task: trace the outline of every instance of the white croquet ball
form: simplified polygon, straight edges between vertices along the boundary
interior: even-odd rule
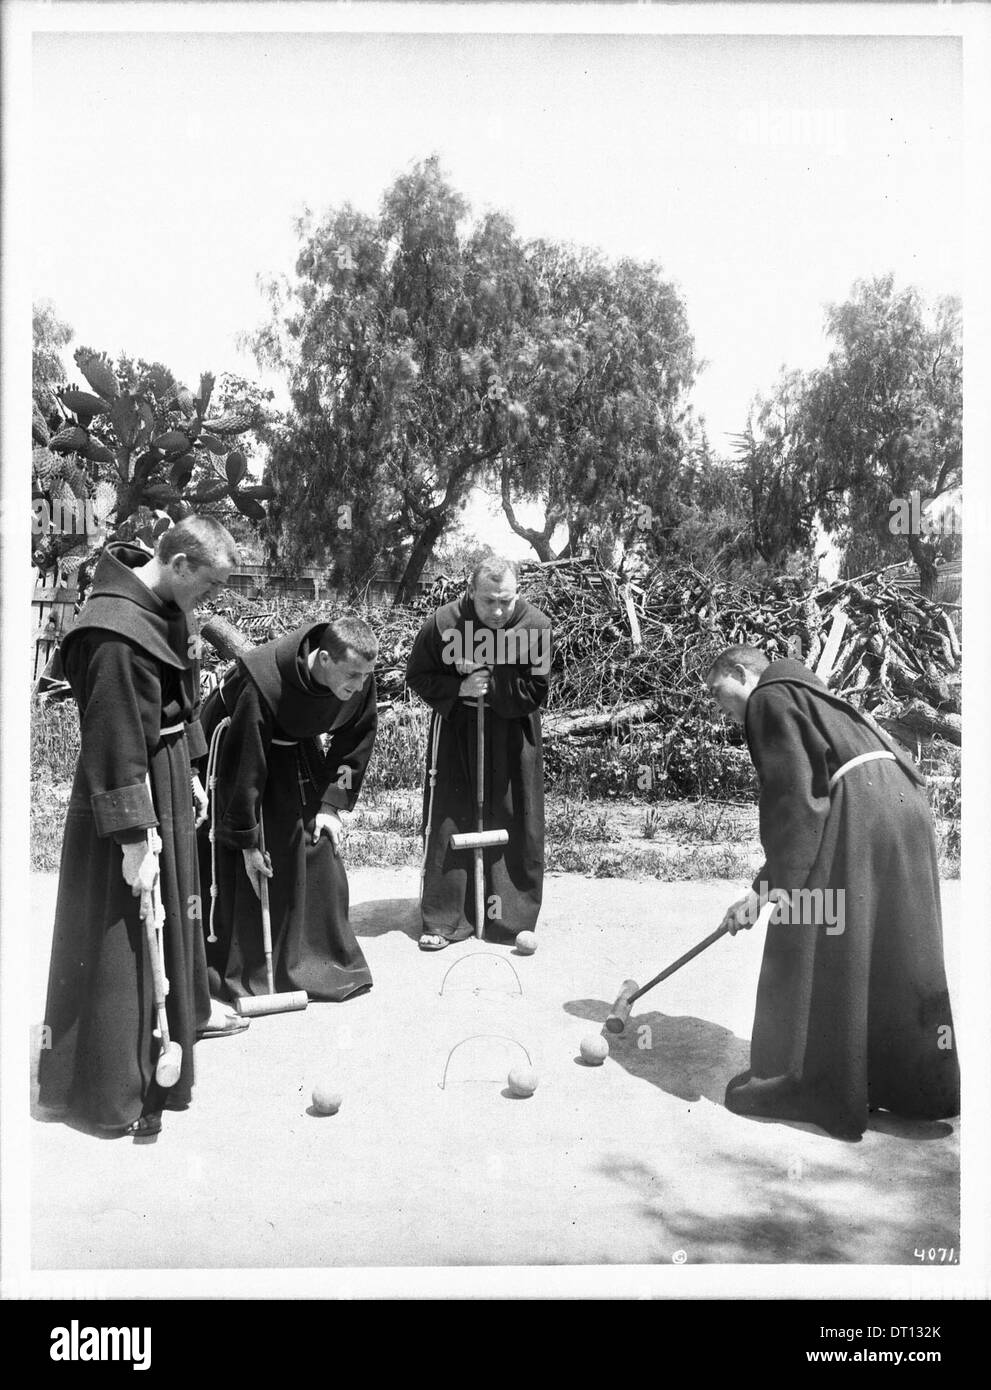
[[[609,1045],[606,1039],[600,1035],[588,1035],[580,1041],[580,1053],[583,1060],[590,1065],[601,1065],[609,1054]]]
[[[521,1065],[513,1068],[508,1074],[508,1085],[513,1094],[522,1097],[532,1096],[538,1086],[538,1076],[533,1067]]]
[[[314,1087],[312,1094],[312,1101],[313,1107],[320,1115],[333,1115],[339,1110],[343,1099],[342,1094],[329,1084],[323,1083]]]
[[[537,940],[534,932],[530,931],[523,931],[516,936],[515,943],[517,950],[524,955],[530,955],[534,954],[537,948]]]

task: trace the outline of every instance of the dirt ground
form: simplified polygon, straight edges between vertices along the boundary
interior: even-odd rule
[[[725,1082],[745,1065],[762,941],[757,932],[723,940],[644,999],[602,1067],[584,1066],[578,1056],[580,1039],[597,1034],[625,978],[647,979],[714,928],[742,883],[633,881],[550,875],[535,956],[522,958],[512,947],[470,941],[429,956],[417,951],[417,871],[406,867],[352,871],[352,917],[376,983],[369,994],[341,1005],[313,1004],[304,1012],[255,1019],[244,1035],[198,1044],[195,1100],[187,1113],[166,1115],[163,1133],[152,1142],[94,1138],[36,1111],[32,1128],[32,1262],[34,1269],[266,1269],[326,1267],[599,1264],[913,1264],[917,1246],[959,1247],[959,1122],[905,1123],[880,1114],[860,1143],[839,1142],[812,1127],[743,1120],[722,1107]],[[42,1021],[56,875],[37,874],[33,894],[33,1017]],[[944,883],[947,966],[957,998],[958,881]],[[527,1052],[541,1079],[532,1098],[515,1099],[506,1088],[507,1072]],[[342,1090],[343,1106],[332,1118],[311,1113],[311,1088],[324,1079]]]

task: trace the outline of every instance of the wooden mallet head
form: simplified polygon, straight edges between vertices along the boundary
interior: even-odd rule
[[[630,1015],[634,995],[638,993],[638,986],[635,980],[626,980],[606,1021],[606,1029],[613,1034],[622,1034]]]
[[[181,1045],[171,1040],[161,1051],[156,1064],[155,1077],[158,1084],[163,1088],[170,1088],[178,1082],[181,1073],[182,1061],[182,1050]]]
[[[307,991],[293,991],[256,996],[240,996],[235,1001],[235,1008],[239,1016],[251,1018],[283,1012],[305,1010],[308,1003]]]
[[[507,844],[509,840],[509,832],[504,829],[483,831],[459,833],[452,834],[450,838],[450,846],[456,850],[482,848]]]

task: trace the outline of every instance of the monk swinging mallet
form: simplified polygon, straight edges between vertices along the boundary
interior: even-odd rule
[[[484,826],[484,777],[485,755],[485,726],[484,721],[485,694],[478,694],[476,705],[477,716],[476,783],[476,833],[453,833],[449,842],[455,850],[473,849],[474,855],[475,910],[475,935],[478,940],[483,937],[485,897],[484,848],[492,846],[506,845],[510,839],[506,829],[485,831]]]

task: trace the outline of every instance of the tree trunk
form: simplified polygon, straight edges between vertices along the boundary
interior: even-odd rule
[[[394,599],[394,606],[399,607],[409,604],[415,596],[418,584],[424,568],[433,553],[434,547],[450,521],[452,509],[445,508],[434,511],[416,540],[413,547]]]
[[[426,512],[426,519],[422,530],[416,539],[404,572],[400,580],[394,602],[396,608],[410,603],[415,595],[418,582],[438,540],[453,519],[456,507],[467,493],[479,468],[498,453],[498,448],[479,453],[466,449],[461,451],[455,464],[450,468],[444,496],[438,504]],[[442,471],[442,461],[437,459],[438,472]]]
[[[513,531],[533,547],[541,563],[546,563],[554,559],[550,544],[550,539],[559,519],[552,511],[547,514],[543,530],[539,532],[522,524],[517,518],[511,497],[509,464],[504,463],[501,472],[501,495],[503,511]]]
[[[926,597],[931,599],[935,597],[938,574],[938,567],[930,551],[921,537],[914,535],[909,535],[907,539],[910,552],[919,572],[919,581],[920,592]]]
[[[541,534],[533,531],[527,531],[524,537],[531,545],[535,551],[540,562],[546,563],[556,558],[553,553],[549,543]],[[523,535],[522,531],[516,532]]]
[[[543,737],[545,741],[610,730],[621,724],[631,723],[640,724],[656,720],[656,712],[651,705],[645,702],[635,702],[604,713],[593,709],[575,711],[565,715],[544,715],[542,727]]]

